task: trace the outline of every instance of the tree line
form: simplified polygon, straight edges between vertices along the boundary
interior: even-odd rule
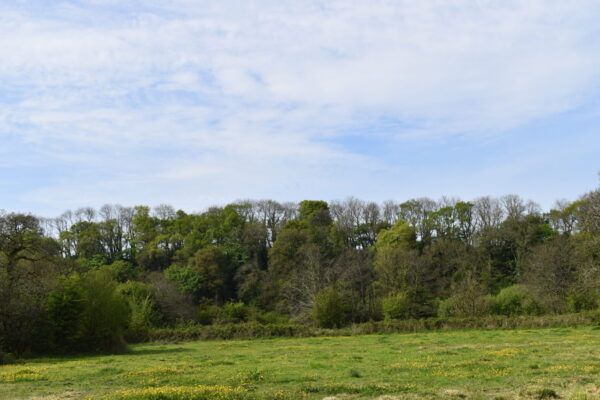
[[[293,323],[333,328],[372,320],[438,317],[477,317],[491,314],[518,315],[576,312],[598,308],[600,297],[600,188],[573,202],[559,201],[553,209],[544,213],[537,204],[514,195],[497,198],[481,197],[469,202],[445,197],[438,201],[425,198],[379,204],[353,198],[330,202],[307,200],[296,203],[281,203],[271,200],[245,200],[199,213],[187,213],[167,205],[157,207],[106,205],[99,209],[83,208],[48,219],[17,213],[0,212],[0,354],[57,353],[77,351],[116,351],[124,345],[123,337],[141,341],[150,328],[183,324],[224,324],[251,321],[264,324]]]

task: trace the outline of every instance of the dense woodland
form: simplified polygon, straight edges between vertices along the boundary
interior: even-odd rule
[[[438,201],[422,198],[399,203],[390,200],[380,205],[350,198],[344,201],[306,201],[282,204],[272,200],[244,201],[192,214],[164,205],[158,207],[106,205],[97,210],[90,208],[68,211],[50,220],[17,213],[0,212],[0,355],[115,350],[123,344],[122,337],[141,341],[150,328],[188,324],[226,324],[252,321],[261,324],[309,324],[332,328],[374,320],[438,317],[478,317],[488,315],[532,315],[577,312],[598,308],[600,296],[600,188],[573,202],[558,202],[553,210],[544,214],[536,204],[512,195],[497,198],[483,197],[467,202],[445,198]]]

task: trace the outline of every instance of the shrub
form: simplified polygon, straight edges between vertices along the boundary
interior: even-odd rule
[[[556,399],[561,397],[556,393],[556,391],[555,390],[547,388],[543,388],[545,389],[541,389],[536,392],[536,398],[541,400],[548,399]]]
[[[0,365],[10,364],[14,362],[15,362],[16,359],[13,354],[4,352],[0,349]]]
[[[155,324],[156,316],[154,308],[155,306],[150,296],[137,298],[137,297],[129,299],[130,319],[125,335],[128,340],[142,341],[147,339],[150,330]]]
[[[451,311],[453,316],[457,317],[476,318],[490,315],[494,307],[494,297],[485,294],[485,290],[477,277],[471,272],[461,273],[455,274],[456,283],[453,287],[454,294],[451,296],[452,300],[452,304]]]
[[[190,324],[191,325],[179,325],[174,327],[154,329],[151,331],[149,341],[181,341],[222,339],[226,340],[233,339],[249,339],[279,337],[302,337],[315,336],[317,330],[313,328],[305,326],[289,324],[274,324],[264,325],[253,323],[244,323],[240,324],[218,325],[211,325],[207,326]],[[327,332],[331,334],[332,330]]]
[[[144,279],[152,290],[152,297],[157,306],[158,313],[163,323],[174,323],[181,320],[193,320],[196,315],[196,309],[190,296],[183,293],[178,289],[176,283],[164,277],[163,273],[156,271],[148,274]]]
[[[339,328],[344,326],[347,321],[347,307],[345,300],[333,286],[330,286],[325,288],[315,296],[313,311],[313,318],[315,323],[318,327],[329,328]]]
[[[97,270],[108,263],[105,257],[99,254],[95,254],[88,258],[83,257],[77,258],[77,263],[78,263],[81,271],[86,271]]]
[[[218,318],[219,310],[217,306],[213,305],[208,305],[206,306],[201,306],[197,312],[196,318],[199,323],[203,325],[210,325]]]
[[[289,318],[276,312],[270,311],[272,312],[258,312],[255,317],[256,321],[262,324],[285,324],[289,323]]]
[[[206,277],[190,266],[184,266],[172,265],[164,271],[164,276],[168,279],[176,283],[179,290],[184,293],[192,297],[195,302],[198,302],[206,294],[205,285]]]
[[[438,305],[438,311],[437,313],[438,317],[443,318],[448,318],[453,316],[454,315],[453,310],[453,301],[452,297],[447,299],[441,300]]]
[[[47,302],[47,313],[48,325],[51,333],[54,350],[63,351],[89,351],[112,352],[122,350],[124,346],[123,335],[128,327],[140,331],[143,327],[147,330],[151,306],[148,301],[141,301],[134,306],[134,313],[130,314],[130,309],[127,299],[117,287],[117,282],[112,279],[109,271],[103,269],[96,271],[92,271],[83,277],[75,275],[63,279],[59,284],[57,289],[50,293]],[[130,315],[135,317],[130,320]]]
[[[117,289],[117,284],[105,271],[91,271],[82,281],[83,299],[85,306],[82,316],[82,337],[80,341],[83,350],[89,351],[112,352],[123,350],[124,346],[123,335],[129,323],[130,312],[127,300]]]
[[[332,330],[293,324],[267,324],[249,323],[205,326],[197,324],[187,324],[164,328],[155,328],[151,330],[148,340],[162,342],[223,339],[247,339],[281,337],[310,337],[319,336],[381,334],[437,330],[478,329],[531,329],[557,327],[589,326],[598,323],[600,317],[598,312],[582,312],[584,313],[537,316],[521,316],[509,317],[498,315],[494,315],[478,318],[428,318],[379,321],[372,321],[353,325],[349,328]]]
[[[362,375],[359,370],[354,369],[350,369],[350,376],[354,378],[361,378],[362,376]]]
[[[224,323],[236,323],[243,322],[247,321],[249,314],[249,307],[242,302],[229,302],[224,305],[221,309],[219,313],[219,322]]]
[[[589,290],[587,291],[575,291],[569,294],[567,301],[567,307],[570,312],[579,312],[589,310],[597,309],[599,304],[597,294]]]
[[[118,291],[127,298],[142,298],[151,297],[155,296],[155,288],[143,282],[135,281],[128,281],[118,285]]]
[[[495,302],[493,297],[488,295],[484,296],[466,296],[459,294],[450,298],[440,301],[438,307],[438,316],[444,318],[452,317],[469,318],[480,318],[491,314],[495,307]]]
[[[395,319],[403,319],[408,317],[409,315],[410,300],[406,293],[401,292],[389,296],[383,299],[383,310],[384,316],[386,320]]]
[[[130,320],[125,335],[127,340],[138,341],[144,340],[151,328],[158,325],[160,320],[156,304],[152,297],[155,295],[155,290],[145,283],[136,281],[128,281],[119,285],[117,290],[125,297],[128,303],[130,311]]]
[[[512,285],[501,290],[495,298],[495,311],[497,314],[509,316],[522,315],[534,315],[540,313],[540,308],[532,295],[528,292],[527,288],[521,285]]]
[[[134,280],[138,278],[138,269],[132,264],[126,261],[118,260],[111,264],[103,267],[104,269],[108,270],[113,279],[121,283]]]
[[[76,275],[63,279],[59,284],[58,288],[49,294],[48,301],[47,312],[53,345],[56,350],[63,351],[75,345],[76,342],[81,339],[82,331],[82,317],[86,306],[79,276]]]
[[[496,301],[494,296],[490,295],[484,295],[479,298],[481,310],[479,315],[484,317],[492,315],[494,309],[495,309],[496,305]]]

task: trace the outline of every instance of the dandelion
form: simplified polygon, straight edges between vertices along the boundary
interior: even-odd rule
[[[46,378],[45,374],[43,372],[48,368],[44,367],[32,367],[30,368],[4,371],[0,372],[0,382],[7,383],[21,382],[30,381],[42,380]]]
[[[514,357],[520,353],[522,352],[518,349],[514,348],[503,348],[505,349],[496,350],[492,350],[485,353],[487,355],[497,357]]]
[[[247,399],[247,390],[240,387],[231,387],[219,385],[199,385],[195,386],[168,386],[154,387],[139,389],[134,389],[120,390],[99,399],[103,400],[243,400]]]
[[[558,371],[572,369],[574,368],[572,366],[564,365],[554,365],[556,366],[551,366],[546,369],[549,371],[554,371],[552,372]]]

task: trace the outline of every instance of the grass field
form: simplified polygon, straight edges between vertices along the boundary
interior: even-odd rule
[[[354,399],[372,398],[393,399],[399,398],[540,399],[558,398],[583,400],[600,398],[600,328],[584,327],[564,329],[426,332],[422,333],[285,339],[266,339],[247,341],[214,341],[171,344],[148,344],[132,346],[130,354],[68,358],[37,359],[14,365],[0,366],[0,399],[177,399],[292,399],[296,398],[319,399],[330,397]]]

